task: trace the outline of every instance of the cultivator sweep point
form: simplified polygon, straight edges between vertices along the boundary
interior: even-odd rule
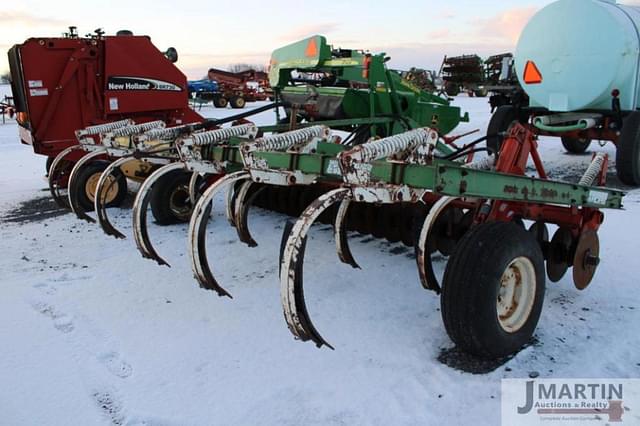
[[[601,208],[620,208],[623,192],[591,185],[606,172],[606,155],[595,156],[580,184],[568,184],[548,180],[537,154],[537,146],[533,133],[526,126],[514,125],[507,137],[500,159],[495,163],[492,157],[468,164],[448,160],[438,156],[439,135],[429,129],[418,129],[384,139],[369,142],[338,154],[337,160],[342,180],[341,187],[330,191],[313,202],[292,226],[288,226],[283,237],[280,268],[281,298],[285,319],[293,335],[303,341],[311,340],[319,347],[330,346],[313,325],[305,305],[302,275],[305,249],[308,232],[320,215],[336,203],[340,203],[334,227],[338,255],[342,262],[358,267],[348,247],[344,223],[349,204],[354,201],[376,204],[394,204],[406,201],[430,204],[430,209],[421,227],[416,245],[416,260],[422,286],[439,294],[443,287],[453,291],[460,285],[451,268],[464,268],[464,260],[458,257],[478,239],[487,238],[488,223],[522,223],[523,219],[536,221],[529,231],[512,237],[526,239],[522,249],[533,257],[522,256],[509,260],[502,278],[503,287],[496,302],[498,323],[514,336],[497,348],[489,349],[490,344],[463,339],[455,332],[450,333],[453,340],[469,351],[484,356],[503,356],[518,349],[526,328],[535,328],[540,309],[539,291],[545,280],[537,275],[543,268],[539,259],[547,258],[550,279],[559,280],[571,265],[574,269],[574,281],[577,288],[584,289],[592,279],[599,262],[597,230],[602,222]],[[442,286],[437,280],[431,261],[431,253],[437,249],[450,257]],[[443,303],[443,316],[449,332],[451,319],[466,314]],[[524,175],[529,157],[534,160],[539,177],[535,178]],[[549,245],[546,223],[561,226]],[[451,244],[436,237],[446,223]],[[464,237],[467,241],[464,250],[455,247]],[[526,309],[519,308],[518,303],[532,304]],[[508,254],[483,253],[487,256],[504,256]],[[503,251],[517,250],[507,244]],[[507,232],[510,227],[500,227],[500,232]],[[461,151],[467,151],[473,147],[468,145]],[[483,275],[475,278],[481,280],[487,278]],[[478,285],[498,285],[493,282]],[[480,243],[478,256],[483,249]]]

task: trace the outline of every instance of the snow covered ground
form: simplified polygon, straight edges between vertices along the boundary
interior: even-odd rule
[[[352,235],[352,249],[363,270],[353,270],[337,261],[331,230],[324,225],[313,230],[308,246],[305,276],[307,303],[319,329],[337,349],[333,351],[294,341],[284,322],[280,306],[277,257],[284,216],[254,209],[249,221],[260,246],[251,250],[239,242],[219,210],[210,225],[209,254],[221,283],[235,295],[232,301],[199,289],[191,274],[186,247],[186,225],[161,228],[151,224],[151,235],[160,253],[172,262],[172,268],[160,267],[138,255],[132,238],[118,241],[103,234],[96,225],[85,223],[51,205],[44,178],[44,160],[19,142],[15,122],[0,127],[0,425],[121,424],[125,425],[334,424],[465,424],[492,425],[500,423],[500,383],[502,378],[524,378],[535,372],[542,377],[640,377],[640,293],[637,289],[640,265],[637,259],[640,212],[640,190],[629,193],[625,211],[609,211],[600,233],[603,261],[594,282],[585,293],[575,290],[569,273],[559,284],[548,284],[546,300],[535,343],[501,366],[473,365],[455,353],[441,323],[438,298],[420,287],[412,254],[402,246]],[[542,156],[554,177],[576,178],[589,162],[590,156],[567,156],[557,141],[542,141]],[[459,98],[455,101],[471,114],[472,121],[459,129],[485,128],[490,116],[486,99]],[[131,237],[130,210],[110,211],[114,223]],[[205,107],[203,114],[219,117],[233,113]],[[271,113],[259,115],[258,124],[271,122]],[[594,145],[592,149],[614,153],[613,148]],[[0,85],[0,98],[10,89]]]

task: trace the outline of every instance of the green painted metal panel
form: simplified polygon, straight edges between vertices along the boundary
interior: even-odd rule
[[[275,50],[271,55],[269,75],[270,84],[273,88],[285,84],[288,79],[287,73],[292,69],[312,69],[318,66],[321,62],[331,58],[331,51],[324,36],[316,35]]]

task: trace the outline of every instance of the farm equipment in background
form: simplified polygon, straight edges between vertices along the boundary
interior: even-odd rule
[[[407,71],[401,73],[403,79],[412,84],[421,90],[431,93],[437,92],[441,82],[435,71],[426,70],[413,67]]]
[[[15,115],[15,106],[13,102],[13,98],[6,95],[0,103],[0,115],[2,115],[2,123],[5,124],[7,115],[10,119],[13,119]]]
[[[638,35],[640,8],[596,0],[560,0],[545,7],[529,21],[519,40],[515,56],[515,66],[519,80],[530,99],[530,105],[513,105],[500,107],[493,115],[487,132],[492,135],[486,142],[490,149],[498,153],[501,149],[503,133],[515,122],[531,123],[537,135],[559,137],[566,151],[575,154],[584,153],[595,139],[601,143],[612,142],[616,145],[616,166],[618,178],[626,185],[640,186],[640,92],[638,88],[640,69],[640,39]],[[556,40],[566,40],[562,44]]]
[[[162,52],[155,47],[147,36],[107,36],[98,30],[93,36],[82,38],[78,36],[74,26],[64,38],[32,38],[11,48],[8,53],[12,82],[12,89],[22,143],[32,145],[35,153],[47,156],[52,159],[62,151],[77,142],[74,132],[87,127],[121,120],[127,118],[142,123],[147,121],[162,120],[169,126],[204,120],[188,107],[187,82],[185,77]]]
[[[461,116],[459,108],[451,106],[448,100],[419,89],[405,81],[399,73],[386,68],[387,57],[383,54],[371,54],[356,50],[342,49],[332,49],[321,36],[315,36],[274,51],[272,55],[269,77],[276,101],[282,101],[287,105],[286,116],[282,121],[291,123],[292,128],[302,121],[317,123],[324,120],[334,120],[328,126],[336,130],[344,130],[352,134],[356,144],[364,142],[371,136],[383,137],[426,125],[436,128],[443,134],[448,134],[462,121],[468,121],[468,114]]]
[[[476,55],[462,55],[464,56],[449,57],[445,56],[439,73],[444,82],[444,88],[446,93],[450,96],[456,96],[461,92],[466,92],[470,96],[485,97],[489,93],[484,89],[485,79],[485,71],[483,59]]]
[[[208,72],[206,79],[189,82],[189,91],[190,97],[203,102],[213,102],[214,106],[218,108],[226,108],[228,104],[233,108],[244,108],[247,102],[266,101],[269,97],[270,93],[267,86],[264,74],[253,70],[248,70],[243,72],[237,73],[211,68]]]
[[[209,79],[203,79],[201,80],[189,80],[188,83],[189,98],[193,105],[200,107],[204,104],[211,102],[220,103],[219,99],[222,95],[219,90],[219,86],[217,82]]]
[[[513,54],[511,53],[506,53],[489,57],[485,62],[485,88],[491,96],[489,101],[492,113],[501,106],[510,105],[524,106],[528,105],[529,99],[527,95],[520,84],[515,68]]]
[[[95,148],[101,150],[106,148],[101,142],[101,133],[112,130],[113,123],[140,124],[161,121],[163,126],[174,127],[188,123],[203,122],[203,118],[188,107],[187,78],[173,65],[178,54],[171,48],[164,52],[159,51],[146,36],[133,36],[129,31],[120,31],[117,36],[107,36],[101,31],[83,38],[78,36],[75,26],[64,37],[56,38],[32,38],[9,49],[9,60],[12,79],[12,89],[21,141],[33,146],[34,152],[47,156],[47,169],[52,194],[59,204],[67,207],[67,197],[60,195],[61,190],[67,188],[69,179],[77,162]],[[78,200],[74,210],[82,218],[84,210],[92,210],[98,179],[113,158],[108,155],[101,155],[85,163],[82,171],[76,168],[77,184],[68,195]],[[108,201],[109,205],[117,205],[126,195],[126,177],[136,181],[144,180],[154,169],[149,162],[139,161],[119,170],[115,180],[121,185],[112,186]],[[80,144],[76,134],[76,129],[93,129],[79,134],[85,141]],[[117,153],[115,147],[108,145],[110,153]],[[180,186],[176,186],[171,192],[181,192]],[[170,208],[165,204],[163,211]]]
[[[444,81],[444,91],[450,96],[456,96],[461,92],[466,92],[469,96],[484,97],[490,95],[489,101],[492,112],[503,105],[528,105],[528,98],[519,83],[514,67],[513,54],[507,53],[491,56],[485,62],[478,55],[466,55],[454,57],[445,57],[439,74]]]

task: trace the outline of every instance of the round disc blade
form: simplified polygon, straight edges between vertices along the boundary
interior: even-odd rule
[[[586,289],[592,280],[599,262],[599,239],[597,233],[592,230],[587,230],[580,236],[576,250],[573,266],[573,275],[574,283],[577,289],[582,290]]]
[[[567,271],[569,267],[569,263],[568,254],[570,250],[572,242],[572,234],[567,228],[559,228],[554,235],[549,246],[549,255],[547,261],[547,274],[551,282],[556,282],[560,281]]]

